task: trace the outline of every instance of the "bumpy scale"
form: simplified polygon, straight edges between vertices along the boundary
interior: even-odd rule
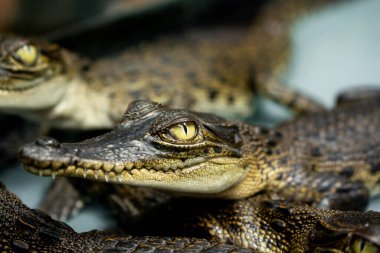
[[[204,239],[188,238],[162,238],[150,236],[143,237],[119,236],[100,231],[93,231],[81,233],[77,233],[69,226],[61,222],[53,220],[46,214],[41,211],[35,209],[31,209],[26,206],[13,194],[6,190],[3,184],[0,183],[0,248],[1,252],[101,252],[105,253],[118,252],[132,253],[133,252],[161,252],[170,250],[178,252],[208,252],[212,251],[225,252],[251,252],[246,249],[214,241],[208,241]]]
[[[41,211],[29,208],[22,203],[15,195],[11,193],[1,184],[0,189],[0,249],[4,252],[101,252],[105,253],[116,252],[124,252],[128,253],[137,252],[219,252],[223,253],[234,252],[265,252],[282,252],[286,251],[299,252],[314,250],[320,252],[333,249],[337,252],[378,252],[380,248],[380,214],[375,212],[362,213],[320,210],[299,206],[295,206],[283,201],[266,201],[259,198],[238,202],[224,210],[219,210],[219,216],[210,215],[199,220],[199,224],[209,230],[219,240],[213,240],[179,237],[135,236],[118,236],[100,231],[93,231],[81,233],[76,233],[72,228],[65,224],[54,220]],[[223,241],[237,241],[245,247],[250,247],[253,249],[247,249],[220,242]],[[239,214],[238,216],[230,216],[231,209]]]

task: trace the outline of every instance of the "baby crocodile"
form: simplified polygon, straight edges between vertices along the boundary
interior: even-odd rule
[[[274,129],[268,129],[234,121],[229,121],[211,114],[193,112],[185,110],[166,108],[157,103],[146,101],[137,101],[130,104],[121,122],[113,131],[79,143],[60,143],[54,139],[45,137],[23,147],[20,151],[21,160],[27,170],[33,173],[46,176],[73,176],[115,183],[150,187],[182,195],[230,199],[242,199],[262,192],[272,195],[277,195],[323,208],[360,210],[366,207],[370,193],[374,194],[379,181],[380,171],[380,161],[379,148],[380,104],[377,100],[369,105],[346,95],[341,97],[339,106],[334,110],[305,115],[297,118]]]
[[[223,209],[218,216],[209,215],[198,220],[221,238],[217,240],[210,240],[195,238],[144,236],[118,236],[99,231],[93,231],[82,233],[77,233],[70,227],[62,222],[55,221],[41,211],[28,208],[13,194],[6,190],[5,186],[0,183],[0,251],[5,252],[119,252],[219,252],[225,253],[232,252],[252,252],[251,250],[242,248],[221,242],[221,241],[236,241],[239,233],[225,226],[232,222],[233,216],[227,216]],[[283,201],[271,201],[252,198],[250,201],[240,201],[229,207],[237,210],[250,212],[250,217],[239,216],[234,223],[242,225],[239,229],[257,229],[253,236],[259,235],[255,240],[257,246],[252,248],[257,252],[282,252],[286,251],[299,252],[315,250],[319,252],[329,249],[333,249],[337,252],[380,252],[380,213],[374,212],[360,213],[312,209],[308,207],[296,206]],[[233,239],[225,239],[230,235]]]
[[[125,103],[138,99],[148,99],[177,108],[182,108],[215,113],[229,117],[246,116],[251,114],[252,84],[256,83],[259,91],[299,111],[314,111],[323,108],[319,104],[283,86],[278,85],[280,75],[288,58],[289,50],[289,28],[295,19],[308,10],[326,1],[313,1],[293,0],[291,1],[270,1],[250,27],[215,27],[211,29],[196,30],[159,39],[153,43],[146,43],[128,49],[119,56],[103,59],[93,62],[87,62],[76,55],[53,44],[11,36],[1,36],[0,41],[0,108],[58,127],[64,127],[88,129],[95,128],[110,128],[118,122],[124,110]]]

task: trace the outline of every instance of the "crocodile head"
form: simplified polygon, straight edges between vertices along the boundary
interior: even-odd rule
[[[9,110],[30,109],[43,109],[53,106],[60,98],[66,89],[64,83],[66,67],[64,61],[64,56],[62,51],[56,44],[49,44],[42,41],[32,40],[14,36],[6,36],[0,35],[0,108]]]
[[[197,113],[184,110],[165,108],[159,104],[147,101],[135,101],[129,105],[120,124],[112,131],[92,139],[77,143],[60,143],[50,138],[40,138],[34,143],[26,145],[20,150],[20,158],[26,169],[33,173],[46,176],[73,176],[118,183],[122,183],[155,188],[187,195],[210,195],[222,192],[244,179],[248,172],[251,163],[244,153],[244,141],[239,129],[239,125],[211,114]]]

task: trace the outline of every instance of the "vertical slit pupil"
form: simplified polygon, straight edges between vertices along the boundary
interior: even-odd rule
[[[183,128],[186,135],[188,134],[188,129],[186,123],[183,123]]]
[[[363,251],[365,246],[364,240],[360,240],[360,251]]]

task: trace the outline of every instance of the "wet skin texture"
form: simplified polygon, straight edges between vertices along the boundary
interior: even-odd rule
[[[162,238],[150,236],[141,237],[123,236],[118,236],[108,233],[100,231],[93,231],[82,233],[77,233],[69,226],[61,222],[53,220],[46,214],[41,211],[35,209],[31,209],[26,206],[13,194],[6,190],[3,184],[0,184],[0,249],[4,252],[102,252],[106,253],[115,252],[160,252],[170,249],[179,252],[208,252],[208,250],[222,252],[249,252],[251,251],[234,246],[213,241],[208,241],[204,239],[188,238]]]
[[[264,200],[260,197],[234,203],[197,218],[198,226],[204,230],[203,234],[215,239],[210,241],[203,239],[179,237],[137,236],[118,236],[100,231],[77,233],[68,225],[54,220],[41,211],[29,208],[22,203],[15,195],[11,193],[1,184],[0,189],[0,240],[0,249],[4,252],[140,252],[224,252],[280,252],[291,251],[302,252],[315,250],[319,252],[329,249],[334,249],[338,252],[378,252],[380,244],[380,214],[376,212],[348,212],[313,209],[305,206],[294,205],[284,201]],[[226,241],[252,248],[246,249],[226,243]],[[168,227],[164,223],[159,225],[164,226],[166,231]],[[156,224],[145,224],[150,227]],[[246,213],[250,215],[241,215]]]

